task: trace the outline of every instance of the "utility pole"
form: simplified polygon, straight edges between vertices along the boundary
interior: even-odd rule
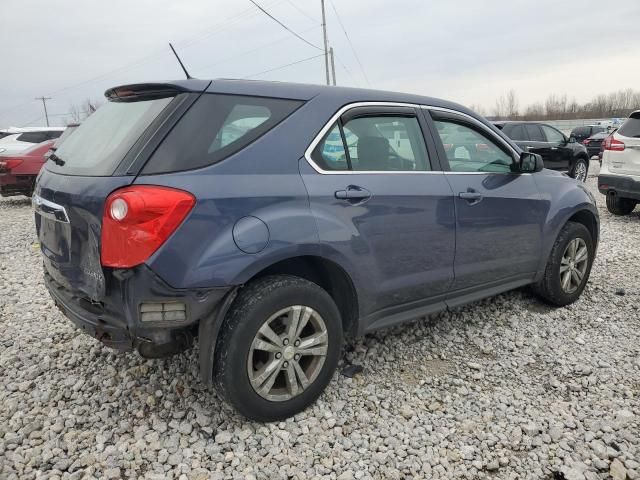
[[[322,23],[324,43],[325,68],[326,74],[326,84],[330,86],[329,64],[329,60],[327,32],[326,26],[325,5],[325,0],[321,0],[322,18]]]
[[[336,83],[335,65],[334,58],[334,52],[333,47],[330,47],[329,51],[331,68],[333,84],[335,87]]]
[[[44,111],[46,120],[46,124],[48,128],[49,127],[49,123],[48,114],[46,106],[46,101],[51,99],[51,97],[47,97],[41,96],[43,97],[38,97],[34,98],[37,100],[41,100],[43,104]]]

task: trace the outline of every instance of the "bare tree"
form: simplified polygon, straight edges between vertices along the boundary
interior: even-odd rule
[[[510,119],[517,119],[519,116],[519,103],[515,92],[512,88],[507,94],[504,101],[506,117]]]
[[[67,123],[80,123],[96,111],[100,107],[100,103],[93,100],[87,97],[80,105],[76,104],[71,104],[69,108]]]
[[[485,108],[478,104],[472,104],[469,106],[470,110],[471,110],[477,113],[482,116],[487,116]]]

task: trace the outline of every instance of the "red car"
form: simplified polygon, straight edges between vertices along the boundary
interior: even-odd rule
[[[38,144],[20,153],[6,156],[0,156],[0,195],[5,197],[19,195],[31,196],[34,188],[35,180],[41,168],[47,159],[45,155],[52,147],[55,141],[49,140]]]

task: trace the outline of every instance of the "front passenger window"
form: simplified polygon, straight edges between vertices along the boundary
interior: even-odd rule
[[[513,157],[505,152],[486,136],[472,128],[460,123],[442,120],[434,120],[435,125],[443,145],[451,172],[464,172],[511,173],[513,164]]]

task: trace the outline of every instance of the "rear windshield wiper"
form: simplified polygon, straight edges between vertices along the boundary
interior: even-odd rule
[[[65,163],[65,161],[56,155],[54,151],[51,150],[49,153],[48,158],[48,160],[52,160],[55,164],[59,166],[63,166]]]

